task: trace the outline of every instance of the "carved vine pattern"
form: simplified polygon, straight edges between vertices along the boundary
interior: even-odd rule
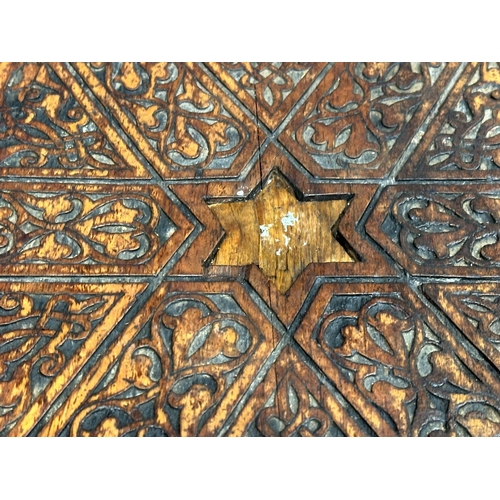
[[[244,89],[256,97],[260,104],[266,107],[270,113],[282,104],[288,95],[296,86],[298,81],[311,69],[312,63],[303,63],[285,62],[281,63],[259,62],[239,62],[237,63],[222,63],[221,66],[233,76]]]
[[[106,139],[82,108],[68,89],[49,66],[44,64],[27,63],[11,65],[11,72],[6,75],[0,75],[0,167],[20,167],[36,169],[45,168],[63,168],[69,172],[80,169],[109,172],[114,169],[123,169],[123,163],[112,148],[108,145]]]
[[[467,171],[482,170],[500,167],[500,89],[499,80],[500,72],[498,68],[488,68],[488,64],[482,64],[479,80],[465,89],[458,105],[453,110],[449,111],[444,125],[434,139],[433,143],[419,166],[421,168],[444,171],[453,170],[463,170]]]
[[[459,356],[447,349],[439,337],[432,332],[419,315],[407,302],[395,297],[377,297],[371,299],[358,311],[338,311],[324,318],[317,340],[319,344],[352,381],[361,394],[373,404],[374,410],[389,422],[400,435],[467,435],[471,434],[488,435],[500,432],[500,401],[492,397]]]
[[[500,345],[500,296],[477,294],[455,295],[451,293],[448,297],[452,302],[465,316],[475,329],[480,332],[481,337],[497,347]]]
[[[470,193],[452,198],[437,194],[414,194],[400,197],[392,207],[392,214],[400,225],[399,241],[403,250],[421,262],[432,261],[441,265],[453,265],[496,266],[500,265],[500,197]]]
[[[22,416],[33,401],[39,391],[40,377],[51,379],[59,374],[68,361],[62,347],[66,341],[80,343],[88,337],[97,322],[101,320],[112,305],[111,297],[95,296],[80,298],[65,294],[52,295],[43,306],[37,306],[38,300],[36,296],[23,293],[1,293],[0,298],[0,426],[2,430]]]
[[[134,342],[127,348],[118,363],[113,378],[87,400],[86,405],[75,418],[71,427],[71,434],[80,436],[129,435],[144,436],[148,435],[191,436],[197,435],[230,384],[228,376],[243,366],[255,350],[262,334],[246,315],[223,312],[207,297],[196,294],[176,295],[164,301],[157,309],[153,317],[148,337]],[[146,418],[140,410],[141,406],[150,403],[151,408]]]
[[[425,91],[431,84],[428,64],[422,63],[418,69],[414,69],[410,63],[352,63],[346,64],[336,63],[338,74],[333,86],[319,101],[315,109],[296,131],[296,141],[312,155],[323,155],[342,154],[339,160],[344,168],[375,168],[394,141],[398,137],[420,103]]]
[[[0,263],[9,264],[22,263],[94,263],[113,264],[119,262],[132,262],[136,263],[148,261],[157,251],[159,246],[159,238],[155,231],[160,215],[160,210],[154,201],[144,196],[133,194],[112,195],[108,194],[93,199],[90,195],[74,192],[52,195],[14,191],[2,191],[0,195]]]
[[[219,98],[214,95],[182,64],[166,63],[128,63],[98,64],[94,63],[91,67],[102,80],[111,94],[135,122],[164,161],[176,169],[197,168],[206,168],[216,159],[229,157],[240,151],[248,139],[248,133],[240,122],[226,111]]]
[[[299,436],[303,437],[322,436],[326,435],[333,422],[328,413],[318,405],[316,406],[311,405],[309,390],[296,372],[291,367],[279,382],[277,387],[274,404],[261,410],[257,417],[256,425],[259,431],[265,436]]]

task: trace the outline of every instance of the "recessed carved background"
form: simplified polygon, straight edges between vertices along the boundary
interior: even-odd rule
[[[500,69],[498,63],[0,63],[0,315],[0,436],[492,436],[500,434]]]

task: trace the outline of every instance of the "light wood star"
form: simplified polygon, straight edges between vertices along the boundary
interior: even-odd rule
[[[299,201],[288,181],[279,172],[273,172],[263,188],[253,200],[218,203],[209,206],[219,220],[226,234],[214,259],[212,265],[240,266],[256,264],[275,285],[280,293],[284,295],[309,263],[350,262],[355,261],[334,237],[333,229],[345,210],[348,200],[342,199],[319,201]]]

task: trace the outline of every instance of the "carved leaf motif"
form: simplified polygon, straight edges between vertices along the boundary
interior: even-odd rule
[[[491,300],[478,294],[468,294],[464,296],[456,296],[452,295],[450,299],[457,308],[471,321],[475,328],[491,342],[496,343],[500,343],[500,303],[497,297]]]
[[[381,80],[384,75],[385,75],[391,64],[386,62],[367,62],[364,67],[362,71],[363,76],[369,79],[377,78],[377,80]]]
[[[134,342],[128,347],[119,361],[112,378],[99,391],[92,395],[73,423],[72,435],[124,435],[130,433],[146,433],[148,428],[160,429],[167,435],[193,436],[198,434],[205,415],[220,398],[227,386],[226,374],[243,364],[255,349],[259,335],[254,325],[246,316],[219,311],[218,307],[204,296],[195,294],[172,297],[159,305],[152,319],[150,337]],[[154,416],[145,420],[139,409],[140,405],[149,401],[154,401]],[[88,418],[106,409],[107,413],[91,431],[87,428]],[[111,408],[120,409],[120,418],[109,414]],[[177,417],[172,418],[172,411],[176,412]],[[170,308],[178,313],[169,313]]]
[[[402,131],[411,108],[418,104],[418,98],[414,97],[409,97],[411,98],[404,99],[389,103],[382,101],[378,102],[373,106],[373,110],[380,112],[382,125],[393,133],[398,133]]]
[[[341,109],[350,104],[358,104],[363,101],[363,96],[360,92],[356,93],[354,90],[354,82],[347,71],[344,71],[340,76],[338,85],[335,89],[322,104],[323,107],[330,106],[333,108]]]
[[[107,146],[106,140],[63,83],[48,65],[35,63],[12,63],[5,66],[3,77],[0,107],[0,143],[3,143],[0,158],[0,167],[13,167],[101,171],[108,174],[111,169],[124,169],[115,151]]]
[[[23,204],[27,211],[35,214],[35,216],[48,223],[58,223],[57,219],[60,219],[66,215],[75,212],[73,217],[76,217],[80,213],[77,200],[69,194],[65,194],[54,197],[50,197],[46,198],[33,196],[25,193],[18,201]]]
[[[74,247],[58,240],[58,235],[55,233],[51,233],[42,236],[38,241],[38,245],[36,247],[27,249],[21,248],[23,259],[29,261],[31,260],[40,262],[45,260],[52,261],[58,261],[70,259],[74,252]]]
[[[142,229],[136,222],[142,214],[139,210],[126,207],[121,200],[112,203],[108,211],[104,214],[92,214],[73,226],[82,234],[94,242],[103,246],[106,250],[107,255],[118,259],[121,252],[130,251],[135,251],[140,248],[141,243],[136,237],[143,233]]]
[[[160,220],[160,209],[153,200],[139,195],[114,196],[107,195],[96,201],[84,194],[77,193],[46,196],[21,192],[4,192],[0,199],[3,219],[0,226],[3,231],[0,235],[0,256],[12,263],[26,261],[58,263],[66,261],[71,262],[85,262],[89,257],[96,262],[113,263],[124,261],[146,261],[157,252],[159,245],[159,235],[154,231]]]
[[[192,102],[197,109],[204,112],[214,105],[208,93],[202,90],[197,84],[192,74],[186,73],[183,83],[184,92],[176,96],[176,100],[180,105],[184,102]]]
[[[164,316],[163,322],[166,326],[173,327],[172,339],[173,345],[172,349],[173,359],[173,373],[180,372],[189,368],[199,367],[216,362],[219,367],[229,363],[247,353],[251,348],[254,340],[244,318],[238,318],[231,315],[204,315],[198,308],[189,308],[179,317]],[[238,345],[241,340],[240,333],[234,327],[239,324],[244,327],[244,331],[248,336],[248,341],[240,347]]]
[[[396,88],[402,91],[408,91],[414,87],[418,84],[424,84],[425,79],[423,75],[418,73],[413,70],[410,63],[402,63],[399,69],[393,78],[388,79],[389,84],[394,84]]]
[[[183,66],[170,63],[131,63],[127,64],[108,64],[103,67],[94,65],[93,69],[99,73],[104,71],[107,88],[119,101],[123,108],[130,110],[138,125],[153,146],[166,162],[177,169],[196,168],[204,168],[211,164],[215,159],[227,157],[239,151],[248,138],[248,134],[239,121],[227,113],[219,99],[201,84],[194,74]]]
[[[263,409],[259,414],[257,420],[257,427],[266,436],[286,436],[297,435],[303,437],[322,436],[326,434],[332,422],[327,412],[318,406],[311,406],[308,390],[297,374],[291,368],[280,381],[277,386],[274,405]]]
[[[315,131],[311,138],[313,142],[319,145],[326,144],[327,151],[334,152],[343,150],[349,158],[358,158],[364,153],[369,151],[380,152],[380,147],[376,141],[367,137],[366,126],[362,118],[358,114],[345,116],[345,118],[341,118],[329,124],[322,122],[317,122],[312,126]],[[346,135],[348,139],[342,140],[341,144],[338,144],[340,135]]]

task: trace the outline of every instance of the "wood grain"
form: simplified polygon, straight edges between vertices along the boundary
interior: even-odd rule
[[[496,63],[357,62],[333,63],[0,63],[0,396],[0,436],[301,436],[500,436],[500,65]]]
[[[209,206],[221,223],[227,235],[214,258],[213,265],[222,265],[237,266],[256,264],[275,285],[281,294],[286,293],[295,280],[309,263],[342,262],[353,262],[354,260],[333,236],[333,230],[346,208],[348,200],[334,200],[317,202],[299,203],[291,186],[282,175],[273,172],[262,190],[252,201],[215,204]]]

